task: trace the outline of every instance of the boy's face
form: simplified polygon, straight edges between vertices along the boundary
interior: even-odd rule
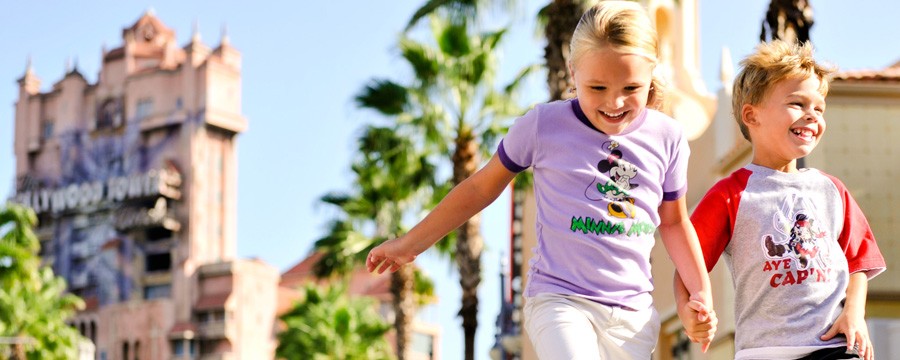
[[[636,118],[640,115],[646,106],[652,79],[653,62],[640,55],[619,53],[609,48],[586,51],[570,69],[575,83],[577,95],[581,109],[595,127],[607,134],[620,134]]]
[[[825,109],[825,100],[819,91],[820,81],[815,75],[804,78],[787,78],[773,85],[766,97],[757,105],[745,104],[742,110],[743,119],[749,129],[754,149],[754,163],[778,170],[789,171],[795,167],[794,160],[809,155],[816,146],[825,132],[826,124],[823,116]]]

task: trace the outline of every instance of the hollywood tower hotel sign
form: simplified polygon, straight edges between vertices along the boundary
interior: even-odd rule
[[[85,299],[87,308],[69,322],[94,344],[98,359],[273,358],[277,270],[261,262],[236,260],[236,136],[246,129],[246,120],[240,113],[240,55],[224,35],[215,49],[203,44],[197,31],[185,46],[176,45],[175,33],[149,11],[122,31],[123,45],[102,52],[102,64],[96,83],[91,84],[73,67],[49,91],[41,92],[40,82],[30,65],[19,80],[19,96],[15,108],[16,193],[12,200],[33,208],[38,213],[42,259],[68,281],[69,291]]]

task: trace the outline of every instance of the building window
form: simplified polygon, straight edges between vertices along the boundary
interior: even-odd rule
[[[169,271],[171,268],[171,254],[167,252],[168,253],[156,254],[151,254],[146,256],[146,272]]]
[[[194,340],[181,339],[172,340],[172,347],[173,355],[180,357],[184,356],[189,354],[192,359],[196,354],[196,346]]]
[[[120,99],[116,98],[110,98],[102,102],[97,111],[96,129],[100,130],[121,127],[123,124],[123,111]]]
[[[183,99],[180,97],[179,96],[176,100],[176,102],[175,106],[176,110],[181,110],[183,107]]]
[[[171,289],[171,284],[163,284],[165,285],[160,285],[146,286],[144,289],[144,299],[148,300],[160,298],[166,298],[170,297]]]
[[[41,140],[45,140],[44,141],[48,140],[53,137],[54,133],[54,121],[52,120],[44,120],[41,125]]]
[[[138,100],[136,105],[135,120],[139,121],[145,118],[150,116],[153,110],[153,99],[148,98]]]
[[[431,359],[434,358],[434,339],[432,335],[415,332],[414,331],[411,337],[410,349],[417,354],[425,355],[425,358]]]

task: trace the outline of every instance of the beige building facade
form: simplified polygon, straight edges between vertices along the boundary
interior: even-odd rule
[[[807,167],[814,167],[836,176],[843,181],[866,214],[888,266],[888,270],[869,283],[867,317],[870,333],[879,357],[900,353],[900,284],[894,280],[900,272],[900,209],[895,204],[900,198],[900,191],[895,184],[900,178],[900,145],[895,140],[900,129],[900,63],[879,71],[843,71],[836,76],[827,99],[827,133],[815,151],[804,160]],[[733,75],[732,60],[727,50],[723,50],[721,84],[715,95],[708,94],[699,78],[697,2],[693,1],[643,1],[659,30],[663,73],[671,82],[667,97],[672,103],[666,111],[684,126],[692,148],[688,178],[690,184],[687,199],[690,211],[714,183],[749,162],[752,154],[750,144],[744,139],[731,115],[731,82]],[[734,358],[734,294],[731,274],[721,262],[710,274],[719,323],[716,339],[707,353],[688,341],[676,313],[672,285],[673,264],[659,241],[651,254],[655,287],[654,298],[662,320],[661,335],[653,358],[661,360],[721,360]],[[536,242],[534,222],[536,212],[533,195],[529,192],[525,196],[524,206],[514,211],[513,234],[513,263],[521,267],[512,271],[518,284],[512,286],[524,288],[532,248]],[[518,359],[537,359],[523,329],[520,337],[516,337]],[[524,301],[518,293],[516,316],[520,317]],[[517,228],[521,239],[516,240]]]
[[[38,215],[43,260],[68,281],[69,291],[85,299],[87,308],[69,322],[94,344],[97,359],[272,359],[275,346],[275,316],[279,275],[276,269],[260,261],[236,259],[237,136],[247,128],[247,121],[241,113],[241,56],[224,35],[214,49],[202,42],[197,32],[185,46],[176,45],[175,33],[150,12],[122,31],[122,46],[103,51],[97,82],[91,83],[74,67],[48,91],[41,91],[41,82],[29,65],[19,82],[19,95],[15,105],[16,193],[12,200],[34,208]]]

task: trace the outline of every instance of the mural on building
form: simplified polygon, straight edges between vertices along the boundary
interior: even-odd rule
[[[163,258],[172,254],[171,244],[157,242],[154,235],[179,230],[181,226],[169,209],[181,196],[180,187],[182,179],[177,160],[164,158],[163,150],[174,146],[180,135],[178,128],[171,127],[152,143],[144,141],[141,135],[140,118],[133,118],[128,121],[114,120],[124,117],[121,100],[103,102],[98,108],[96,128],[100,130],[78,129],[54,134],[59,145],[61,177],[57,179],[22,176],[15,201],[31,207],[44,219],[55,219],[47,222],[55,240],[42,252],[53,257],[55,270],[67,277],[71,290],[86,299],[96,298],[99,305],[127,301],[144,289],[134,289],[136,273],[170,270]],[[169,296],[165,287],[149,287],[145,298]],[[133,259],[147,259],[144,270],[137,272],[133,271]],[[190,121],[196,122],[203,116],[193,116]]]

